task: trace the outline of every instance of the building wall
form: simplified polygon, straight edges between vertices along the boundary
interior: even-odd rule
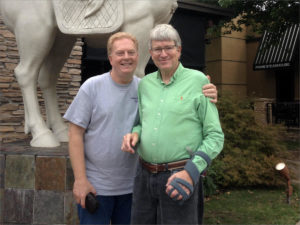
[[[211,75],[213,84],[217,84],[219,92],[229,92],[238,97],[243,97],[247,96],[255,98],[254,106],[256,121],[262,124],[264,124],[273,120],[273,107],[271,103],[275,103],[278,101],[286,101],[289,105],[285,109],[296,115],[291,116],[290,121],[297,121],[297,113],[295,101],[299,101],[299,89],[300,85],[299,76],[299,63],[293,67],[279,70],[272,69],[253,71],[253,65],[259,45],[259,36],[251,31],[252,30],[248,28],[239,33],[234,32],[229,35],[224,35],[211,41],[211,44],[206,46],[206,73]],[[295,62],[299,61],[299,53],[295,58]],[[284,116],[280,115],[277,118],[284,120]],[[289,90],[294,93],[289,94]],[[279,114],[274,113],[275,117]]]
[[[259,43],[258,41],[251,41],[247,43],[247,92],[248,96],[254,96],[260,98],[268,98],[275,99],[276,97],[276,79],[275,72],[272,70],[264,70],[254,71],[253,68],[253,64],[255,59],[256,53],[258,49]]]
[[[0,143],[4,143],[31,138],[30,135],[24,134],[24,107],[21,92],[18,84],[14,75],[14,70],[19,61],[18,51],[14,35],[10,32],[4,24],[0,16]],[[58,80],[57,87],[58,103],[61,114],[64,113],[76,94],[80,86],[81,74],[80,66],[81,68],[82,43],[80,39],[79,39],[73,49],[67,61],[61,71]],[[38,87],[38,100],[40,104],[40,108],[43,115],[45,116],[45,112],[44,101],[40,90]]]
[[[240,96],[253,96],[259,98],[276,99],[276,78],[274,70],[265,70],[253,71],[253,64],[259,44],[258,38],[249,42],[247,39],[247,35],[253,35],[250,30],[245,29],[243,32],[234,32],[228,35],[224,35],[218,38],[212,40],[210,44],[206,45],[206,73],[211,75],[213,84],[215,83],[220,91],[228,91]],[[299,74],[295,74],[295,100],[299,99]]]
[[[210,44],[206,45],[206,73],[211,75],[213,84],[214,82],[220,91],[229,91],[237,94],[240,96],[247,96],[247,48],[244,33],[239,33],[235,32],[229,35],[224,35],[219,38],[213,39]]]

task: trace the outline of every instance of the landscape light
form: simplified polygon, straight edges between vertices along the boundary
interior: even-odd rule
[[[287,187],[286,191],[287,197],[287,203],[290,204],[290,197],[292,196],[293,188],[291,184],[291,179],[289,173],[289,171],[285,163],[281,162],[277,164],[276,163],[275,169],[280,172],[280,173],[285,179],[287,183]]]

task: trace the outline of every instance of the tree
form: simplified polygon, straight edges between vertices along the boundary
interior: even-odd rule
[[[273,38],[272,37],[273,42],[279,42],[280,34],[284,32],[286,28],[292,26],[290,25],[299,24],[299,18],[300,0],[197,0],[201,2],[215,5],[232,10],[232,18],[225,20],[219,22],[218,27],[224,27],[227,33],[231,31],[242,31],[242,25],[251,26],[254,32],[261,34],[265,31],[267,31],[272,34]],[[239,16],[235,23],[231,20],[237,17]]]

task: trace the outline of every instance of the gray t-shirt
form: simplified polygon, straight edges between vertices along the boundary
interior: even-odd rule
[[[72,103],[65,114],[64,118],[77,125],[86,129],[84,137],[84,146],[86,169],[87,178],[95,188],[98,195],[119,195],[132,193],[134,177],[136,171],[137,161],[137,154],[134,155],[121,151],[121,146],[124,135],[130,132],[138,117],[138,102],[137,91],[139,80],[136,76],[130,84],[122,85],[115,83],[112,79],[109,72],[104,74],[96,76],[89,79],[82,85]]]

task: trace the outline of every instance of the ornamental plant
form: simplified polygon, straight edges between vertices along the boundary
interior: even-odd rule
[[[284,127],[280,125],[267,125],[257,123],[255,119],[254,104],[254,100],[249,98],[243,99],[234,98],[232,95],[223,93],[217,104],[223,131],[225,136],[224,148],[218,157],[214,159],[208,170],[208,175],[205,180],[205,184],[206,195],[212,194],[217,187],[221,188],[260,187],[280,186],[284,184],[274,166],[279,162],[281,156],[288,152],[282,141],[282,135],[285,131]]]

